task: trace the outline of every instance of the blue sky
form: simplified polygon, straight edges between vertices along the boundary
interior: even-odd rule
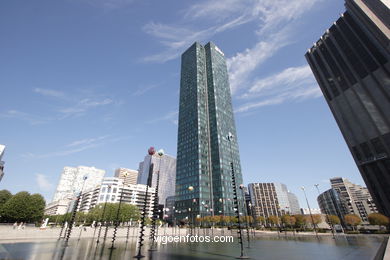
[[[206,43],[211,40],[221,48],[227,57],[244,178],[245,182],[283,182],[299,197],[302,206],[306,207],[300,186],[305,185],[312,207],[317,207],[315,184],[319,183],[322,190],[329,188],[329,177],[341,176],[359,184],[363,182],[344,141],[304,58],[304,53],[343,12],[343,0],[262,0],[167,1],[129,0],[72,0],[52,1],[46,0],[26,1],[14,0],[0,2],[0,98],[0,143],[7,145],[5,156],[5,175],[0,186],[13,192],[24,190],[41,193],[50,201],[64,166],[93,166],[107,170],[106,176],[112,176],[115,168],[122,167],[136,169],[151,145],[165,150],[168,154],[176,155],[177,126],[179,94],[180,54],[195,41]]]

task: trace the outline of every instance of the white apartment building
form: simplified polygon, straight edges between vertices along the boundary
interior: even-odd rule
[[[123,203],[134,205],[138,207],[141,213],[142,212],[144,204],[146,192],[146,185],[138,184],[124,184],[124,180],[117,177],[107,177],[103,179],[101,184],[90,190],[83,193],[79,209],[81,211],[87,212],[95,206],[106,202],[111,203],[117,203],[120,201],[120,197],[123,189],[122,202]],[[149,217],[152,217],[152,213],[155,189],[148,187],[147,206],[147,210]]]

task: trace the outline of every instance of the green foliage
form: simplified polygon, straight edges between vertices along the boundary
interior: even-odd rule
[[[375,225],[384,226],[389,224],[389,218],[381,214],[377,213],[371,213],[373,214],[369,214],[368,217],[369,222],[371,225]]]
[[[27,222],[38,222],[43,218],[43,214],[45,205],[45,201],[43,197],[39,194],[35,194],[31,195],[27,192],[19,192],[13,196],[2,206],[0,214],[3,221],[10,222],[20,221]]]
[[[10,192],[7,190],[0,190],[0,211],[2,207],[12,196],[11,192]]]
[[[89,213],[88,219],[98,220],[109,221],[109,222],[116,221],[116,217],[119,205],[119,203],[107,203],[104,211],[104,203],[102,203],[94,207]],[[134,205],[128,204],[121,204],[119,215],[119,218],[118,218],[120,222],[126,222],[130,220],[130,219],[134,220],[138,220],[140,216],[139,208]]]
[[[328,215],[327,220],[328,218],[329,223],[332,225],[340,224],[340,220],[338,216],[334,215]]]

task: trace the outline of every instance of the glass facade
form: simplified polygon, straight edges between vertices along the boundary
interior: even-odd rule
[[[182,56],[180,92],[178,139],[177,160],[176,189],[176,198],[175,207],[178,218],[186,218],[193,214],[202,216],[215,214],[222,215],[234,215],[233,194],[230,162],[233,162],[237,186],[242,183],[242,176],[231,99],[226,63],[224,55],[214,43],[209,43],[204,46],[195,42]],[[242,207],[242,194],[238,188],[240,207]],[[227,137],[229,133],[233,134],[234,140],[228,141]]]

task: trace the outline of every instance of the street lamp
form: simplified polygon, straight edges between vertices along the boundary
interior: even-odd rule
[[[234,202],[236,209],[236,214],[238,221],[238,233],[239,239],[238,239],[240,246],[241,251],[240,252],[240,256],[236,258],[241,259],[246,259],[250,258],[248,256],[244,256],[243,242],[242,235],[241,227],[240,216],[238,201],[237,190],[235,174],[234,170],[233,159],[232,145],[230,144],[232,143],[234,139],[233,135],[229,132],[227,139],[229,141],[229,145],[231,158],[230,167],[231,165],[231,174],[233,190],[233,196]]]
[[[305,188],[303,185],[301,188],[304,194],[307,204],[309,211],[313,226],[317,239],[319,238],[317,232],[316,225],[314,224],[314,220],[311,210],[308,200],[306,195]]]

